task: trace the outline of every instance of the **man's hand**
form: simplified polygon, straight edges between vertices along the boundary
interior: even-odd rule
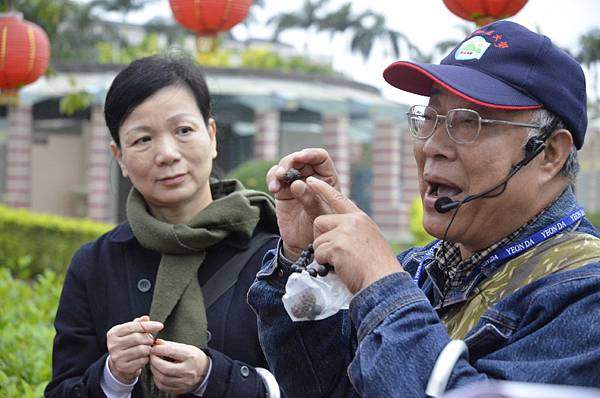
[[[269,190],[275,195],[278,222],[280,231],[284,244],[284,254],[294,261],[299,255],[313,240],[313,221],[317,216],[331,212],[318,196],[314,195],[305,182],[306,177],[312,176],[324,181],[333,187],[339,189],[339,183],[336,171],[329,154],[323,149],[312,148],[293,153],[281,159],[278,165],[273,166],[267,174],[267,183]],[[290,186],[284,182],[284,175],[291,167],[300,171],[302,179],[294,181]]]
[[[204,352],[195,346],[157,339],[155,344],[150,351],[150,366],[156,386],[162,391],[173,394],[178,395],[184,394],[194,390],[200,385],[207,373],[208,369],[208,358]]]
[[[315,259],[321,264],[329,264],[333,266],[336,272],[350,291],[355,293],[363,289],[379,279],[393,273],[403,271],[401,266],[376,224],[348,198],[323,181],[309,177],[306,181],[309,188],[330,209],[331,214],[321,215],[314,220],[314,239]]]
[[[114,326],[107,333],[107,346],[110,357],[108,363],[110,372],[119,381],[125,384],[131,384],[140,374],[142,369],[149,361],[150,348],[154,342],[154,335],[164,328],[162,323],[154,321],[150,321],[149,317],[145,315],[132,321]]]

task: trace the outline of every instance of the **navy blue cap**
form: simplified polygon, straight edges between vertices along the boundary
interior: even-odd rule
[[[490,108],[514,110],[522,110],[544,108],[559,116],[571,133],[576,147],[580,149],[583,144],[587,125],[587,108],[585,76],[579,63],[561,49],[554,45],[548,37],[535,33],[520,25],[509,21],[498,21],[475,30],[437,65],[399,61],[391,64],[384,71],[384,79],[393,86],[412,93],[429,96],[432,84],[436,83],[465,100]]]

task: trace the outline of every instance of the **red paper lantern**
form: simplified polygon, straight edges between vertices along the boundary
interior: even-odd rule
[[[195,32],[201,36],[213,36],[220,32],[228,30],[246,18],[250,7],[252,4],[252,0],[169,0],[170,6],[176,20],[184,27]]]
[[[47,69],[50,57],[50,46],[48,38],[44,30],[37,25],[22,18],[22,13],[0,13],[0,103],[7,104],[14,104],[18,102],[17,89],[38,79]]]
[[[496,20],[510,17],[516,14],[527,2],[527,0],[442,0],[449,10],[456,15],[466,20],[473,21],[479,26],[483,26]]]

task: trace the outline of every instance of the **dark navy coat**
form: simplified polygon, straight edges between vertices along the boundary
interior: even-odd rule
[[[67,272],[55,322],[56,334],[53,351],[52,379],[45,391],[45,397],[105,397],[100,385],[107,354],[106,333],[112,327],[149,313],[155,279],[161,257],[160,253],[144,249],[135,238],[129,225],[125,222],[95,241],[82,246],[74,256]],[[265,390],[261,379],[252,367],[268,367],[259,344],[256,318],[246,301],[247,291],[254,279],[266,251],[276,246],[277,236],[273,235],[250,259],[240,273],[237,283],[217,299],[207,310],[208,329],[210,338],[206,352],[212,358],[212,370],[204,397],[265,397]],[[206,258],[199,270],[199,281],[202,285],[233,255],[249,248],[249,242],[236,239],[227,239],[208,249]],[[132,397],[144,397],[139,382],[132,391]],[[263,229],[259,224],[257,231]]]

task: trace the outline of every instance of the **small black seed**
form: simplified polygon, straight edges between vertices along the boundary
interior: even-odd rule
[[[295,181],[301,178],[301,173],[297,169],[291,168],[286,171],[286,172],[283,178],[284,182],[288,184],[290,184]]]

